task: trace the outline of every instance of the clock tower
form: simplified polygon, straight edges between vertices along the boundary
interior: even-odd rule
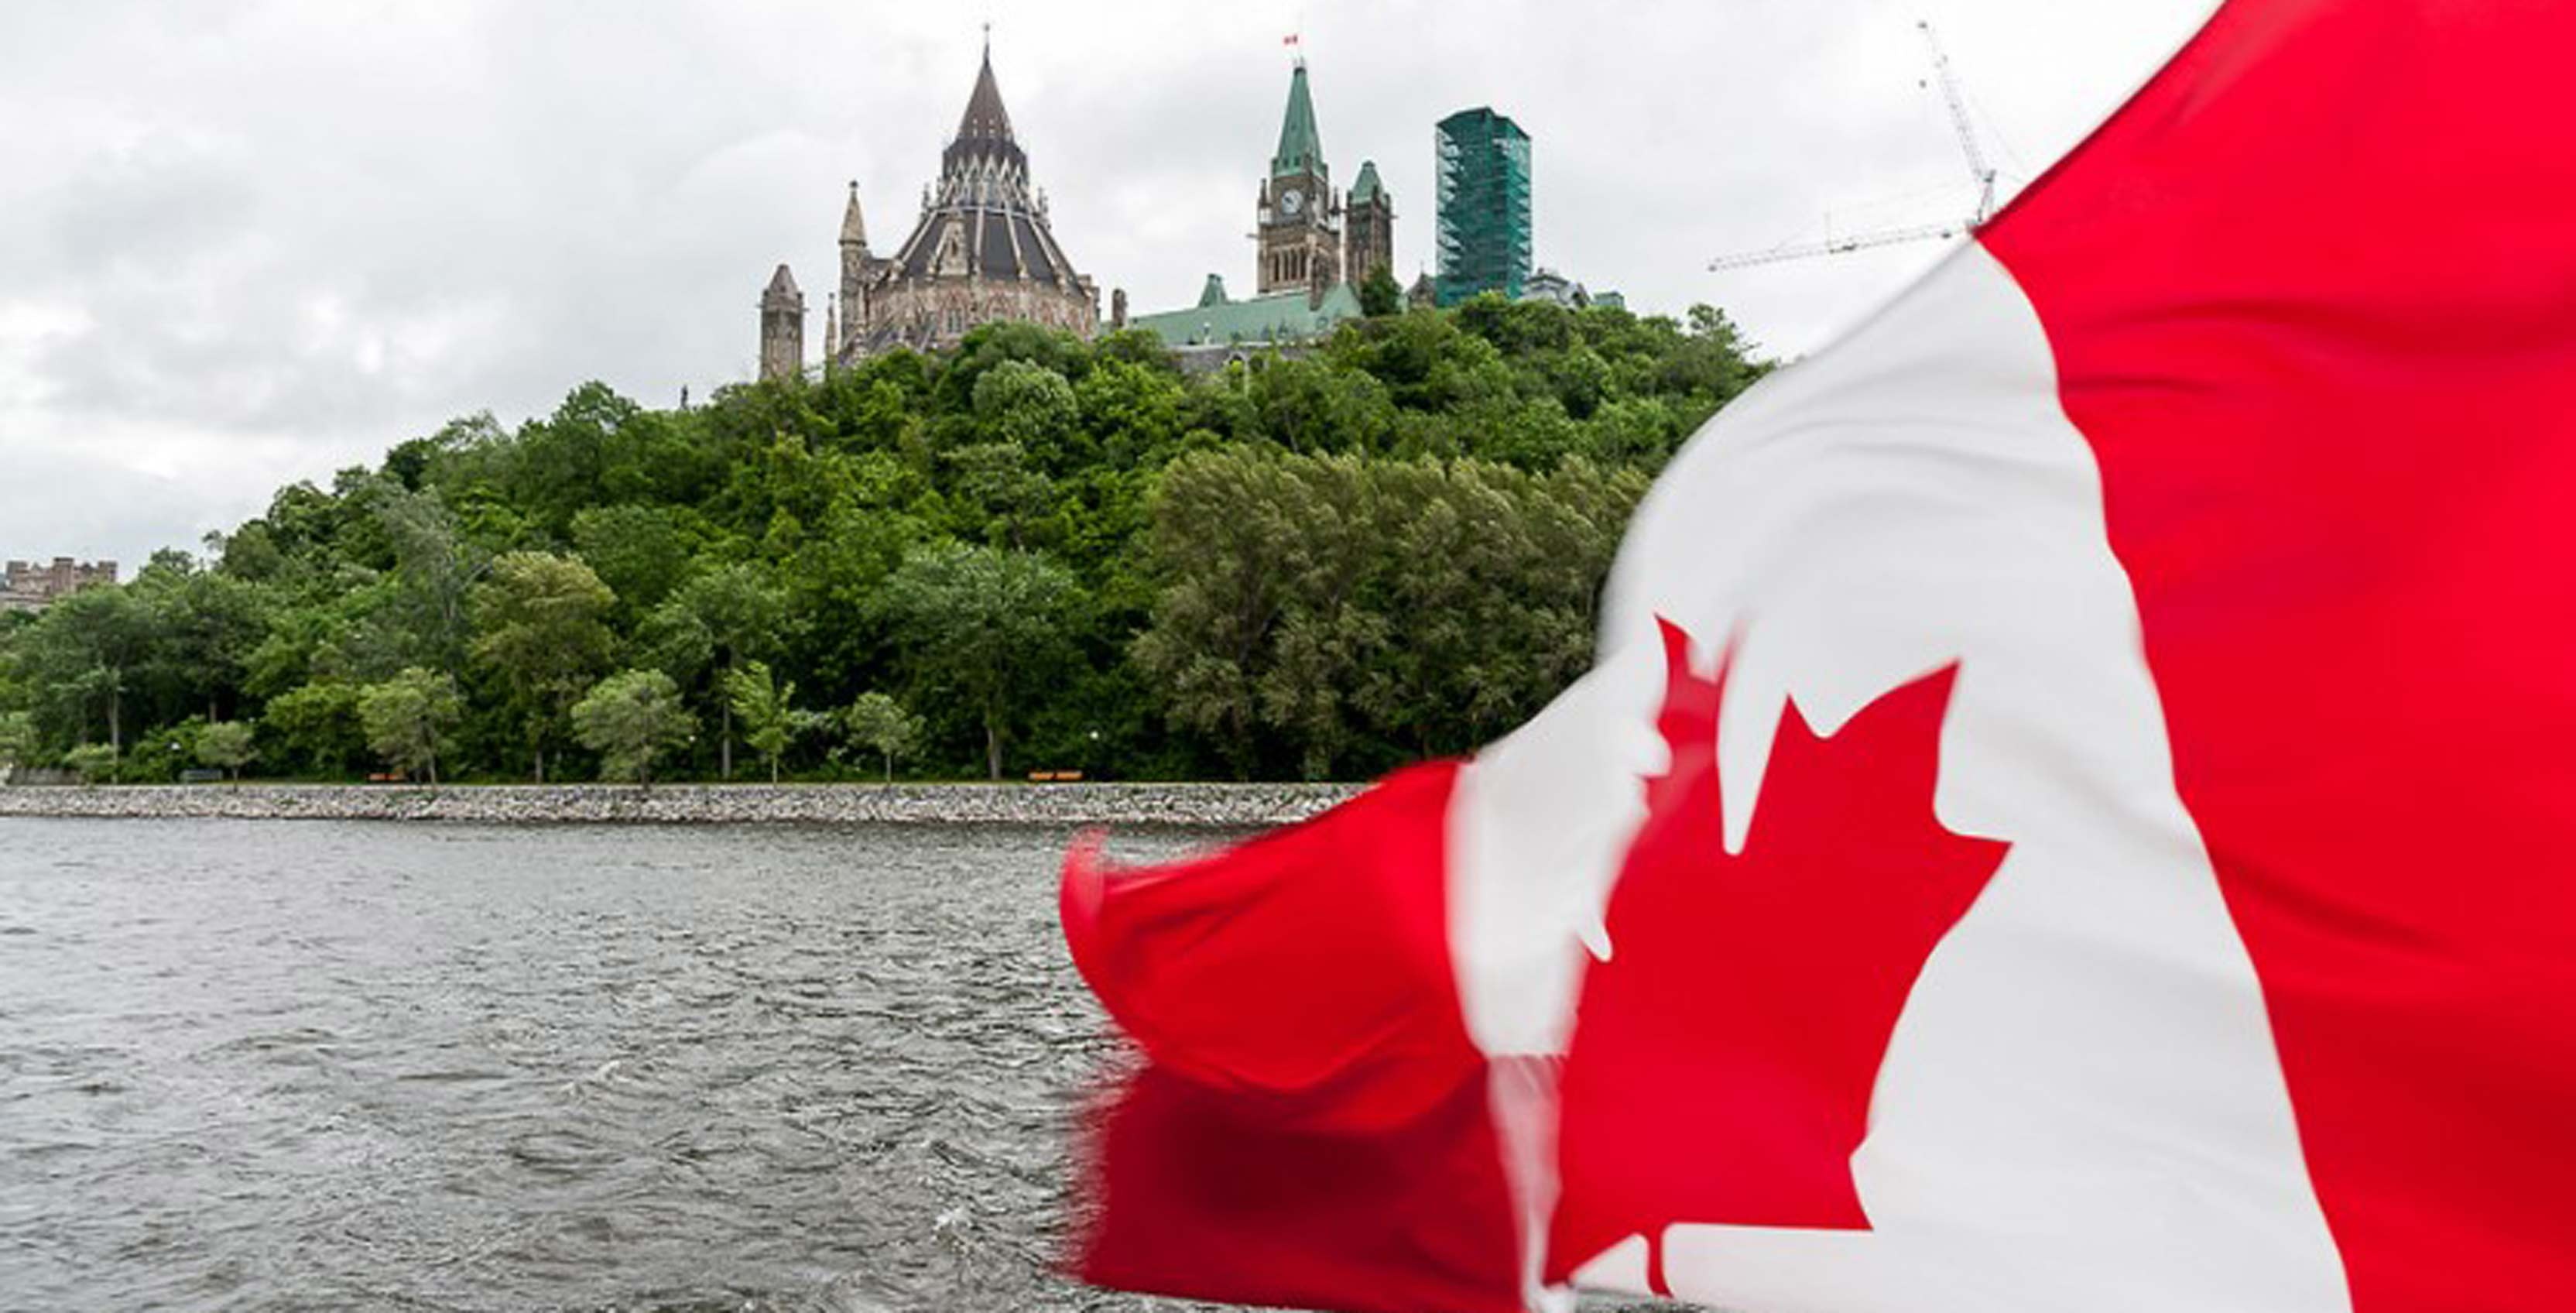
[[[1257,202],[1259,258],[1256,283],[1259,294],[1328,287],[1342,282],[1341,198],[1334,193],[1321,149],[1303,58],[1295,64],[1278,145]]]

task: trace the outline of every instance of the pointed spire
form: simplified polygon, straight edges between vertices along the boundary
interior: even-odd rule
[[[867,241],[857,183],[854,179],[849,185],[849,192],[840,234],[840,243],[865,248]]]
[[[801,307],[801,293],[787,264],[782,263],[777,268],[764,293],[763,299],[764,305],[794,303]]]
[[[1014,140],[1009,116],[1003,104],[991,63],[988,25],[986,31],[984,52],[977,80],[959,127],[958,141],[985,140],[1008,143]]]
[[[1294,69],[1280,136],[1271,166],[1273,177],[1310,168],[1318,176],[1329,176],[1325,166],[1304,62],[1301,54]]]
[[[990,188],[982,185],[997,177],[1005,183],[1005,196],[1016,205],[1026,205],[1027,156],[1015,139],[1009,115],[1003,104],[990,60],[989,35],[976,82],[956,135],[942,153],[941,200],[967,193],[990,195]]]
[[[1379,195],[1382,191],[1382,184],[1372,159],[1363,162],[1358,175],[1347,196],[1349,205],[1356,206]]]
[[[1197,307],[1204,308],[1223,305],[1229,300],[1222,275],[1211,272],[1207,277]]]

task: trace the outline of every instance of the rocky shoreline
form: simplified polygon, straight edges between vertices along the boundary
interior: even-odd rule
[[[1336,784],[1084,783],[1037,785],[656,785],[648,788],[601,784],[426,787],[274,784],[0,788],[0,816],[144,819],[219,818],[267,820],[398,821],[485,824],[845,824],[850,823],[1005,824],[1059,827],[1172,825],[1229,828],[1265,827],[1304,819],[1352,795],[1359,786]]]

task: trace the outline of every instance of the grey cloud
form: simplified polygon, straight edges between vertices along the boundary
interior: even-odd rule
[[[790,260],[811,293],[829,286],[843,182],[860,178],[878,244],[900,241],[974,75],[977,14],[846,0],[655,0],[611,8],[470,0],[398,8],[293,0],[251,7],[91,0],[0,6],[0,121],[44,129],[0,134],[0,547],[24,556],[76,538],[128,556],[259,504],[276,478],[327,475],[453,416],[487,408],[513,423],[593,377],[657,405],[750,372],[753,302],[770,267]],[[1211,270],[1248,282],[1252,195],[1275,135],[1288,69],[1281,34],[1302,22],[1329,159],[1345,182],[1372,157],[1398,200],[1400,269],[1427,265],[1432,233],[1431,123],[1452,109],[1492,102],[1537,137],[1539,259],[1656,311],[1719,302],[1776,350],[1806,350],[1929,260],[1925,250],[1716,279],[1700,269],[1708,256],[1811,232],[1829,208],[1845,224],[1903,221],[1961,173],[1939,108],[1923,89],[1911,6],[1888,0],[1650,0],[1611,7],[1530,0],[1389,0],[1305,8],[1150,0],[1110,7],[1003,0],[995,9],[995,65],[1068,250],[1105,287],[1125,287],[1138,311],[1185,303]],[[2022,0],[1922,0],[1943,23],[1974,93],[2026,157],[2062,150],[2193,24],[2208,0],[2138,0],[2111,8]]]

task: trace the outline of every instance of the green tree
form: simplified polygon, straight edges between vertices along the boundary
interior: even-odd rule
[[[268,634],[269,603],[260,587],[217,572],[198,570],[186,557],[173,555],[176,559],[158,562],[136,581],[133,591],[146,612],[154,634],[149,665],[154,684],[171,700],[202,710],[210,722],[218,718],[226,700],[237,701],[246,682],[249,658]]]
[[[795,715],[792,704],[796,685],[778,681],[767,663],[752,661],[724,675],[725,695],[732,714],[741,724],[745,741],[762,754],[768,763],[771,784],[779,783],[781,760],[794,735]]]
[[[86,589],[53,603],[17,641],[40,729],[58,743],[86,742],[92,729],[104,728],[111,757],[121,757],[127,740],[126,710],[130,686],[151,661],[156,650],[152,611],[126,587],[108,586]]]
[[[843,725],[852,743],[880,755],[884,764],[884,780],[890,784],[896,758],[909,756],[916,750],[925,732],[925,725],[920,717],[909,712],[895,698],[881,692],[871,691],[860,695],[842,714]]]
[[[1166,358],[1147,363],[1103,357],[1074,390],[1082,424],[1099,464],[1122,468],[1157,459],[1180,434],[1181,409],[1187,393],[1182,380]],[[1160,356],[1159,339],[1152,339]]]
[[[200,765],[225,771],[237,781],[242,769],[258,757],[254,742],[254,728],[250,723],[234,721],[209,722],[197,731],[194,742],[194,756]]]
[[[382,617],[395,633],[386,646],[405,659],[450,672],[462,668],[469,639],[469,602],[473,582],[490,567],[491,556],[468,539],[438,490],[413,491],[388,478],[368,489],[375,522],[393,555],[392,584]]]
[[[439,761],[445,742],[462,716],[462,703],[454,680],[445,674],[413,666],[392,679],[366,688],[357,696],[357,708],[370,748],[390,765],[406,773],[423,773],[433,788],[439,783]]]
[[[1404,309],[1404,294],[1401,285],[1386,265],[1377,265],[1360,283],[1358,293],[1363,313],[1372,318],[1401,314]]]
[[[1040,556],[947,542],[917,550],[887,581],[876,605],[895,633],[918,683],[949,688],[972,710],[982,730],[989,779],[1001,779],[1006,744],[1029,699],[1066,657],[1069,622],[1079,599],[1079,587],[1067,572]]]
[[[992,441],[1016,444],[1024,450],[1046,451],[1072,433],[1079,415],[1075,392],[1062,373],[1024,360],[1006,360],[981,374],[974,383],[972,397],[974,416]]]
[[[9,771],[28,762],[36,750],[35,734],[31,716],[23,711],[0,712],[0,777],[5,777]]]
[[[1167,712],[1177,724],[1214,738],[1234,775],[1248,778],[1259,762],[1258,736],[1270,711],[1318,721],[1328,718],[1318,702],[1335,694],[1337,671],[1321,658],[1348,647],[1349,637],[1327,637],[1323,627],[1362,624],[1366,614],[1348,607],[1363,565],[1351,556],[1377,526],[1360,463],[1349,458],[1282,457],[1274,452],[1236,450],[1187,456],[1168,469],[1154,504],[1151,557],[1158,585],[1151,626],[1133,643],[1136,662],[1161,690]],[[1302,623],[1312,695],[1278,687],[1279,638],[1283,627]]]
[[[1292,451],[1311,453],[1350,451],[1370,453],[1384,449],[1395,425],[1395,405],[1387,387],[1366,373],[1334,368],[1328,361],[1274,359],[1252,377],[1251,396],[1263,434]]]
[[[944,454],[942,463],[954,505],[964,512],[957,527],[961,533],[982,537],[995,545],[1021,549],[1029,544],[1033,526],[1043,518],[1057,492],[1054,482],[1040,470],[1023,445],[1016,442],[986,442],[958,447]]]
[[[454,677],[462,710],[439,757],[445,775],[546,768],[590,682],[621,665],[660,667],[717,736],[702,764],[730,772],[737,717],[727,678],[757,660],[815,704],[845,707],[865,689],[896,691],[923,723],[919,762],[961,759],[978,736],[988,774],[1012,751],[1070,765],[1113,751],[1127,773],[1353,776],[1476,745],[1541,705],[1587,661],[1601,576],[1638,489],[1709,416],[1770,368],[1714,306],[1671,317],[1481,299],[1453,309],[1393,307],[1371,277],[1361,316],[1293,358],[1273,353],[1195,377],[1148,331],[1082,338],[1024,323],[979,326],[953,352],[888,352],[817,383],[725,388],[696,405],[659,412],[586,384],[548,416],[508,430],[481,414],[396,446],[379,465],[281,489],[261,515],[205,542],[211,564],[160,552],[126,588],[88,591],[38,616],[0,616],[0,714],[26,712],[38,762],[99,740],[127,778],[160,778],[181,765],[190,721],[257,720],[261,771],[332,777],[369,768],[359,692],[416,667]],[[1037,607],[990,621],[942,602],[1039,580]],[[789,713],[790,733],[822,713]]]
[[[119,754],[113,746],[105,744],[85,743],[75,747],[64,755],[64,765],[78,775],[84,784],[94,785],[104,782],[114,774],[119,764]]]
[[[731,779],[735,736],[732,704],[723,679],[748,661],[769,656],[782,638],[788,598],[761,566],[737,562],[700,573],[679,588],[648,620],[639,634],[651,663],[677,681],[692,681],[712,671],[711,692],[719,714],[720,774]]]
[[[612,591],[581,561],[537,552],[513,552],[494,559],[489,577],[474,590],[473,609],[478,635],[471,646],[474,658],[495,672],[509,690],[534,762],[534,779],[545,782],[545,748],[564,715],[610,662],[616,640],[604,620],[615,601]]]
[[[681,508],[629,504],[584,508],[573,519],[573,541],[582,560],[594,569],[634,617],[651,613],[685,581],[693,567],[693,557],[707,535],[694,512]]]
[[[602,778],[649,783],[655,758],[686,743],[694,732],[695,721],[683,704],[676,683],[666,674],[657,670],[626,670],[601,681],[571,711],[578,740],[601,757]]]
[[[258,726],[270,744],[266,758],[273,768],[284,766],[323,777],[346,776],[356,771],[368,747],[359,709],[361,686],[334,680],[301,685],[268,700]]]

